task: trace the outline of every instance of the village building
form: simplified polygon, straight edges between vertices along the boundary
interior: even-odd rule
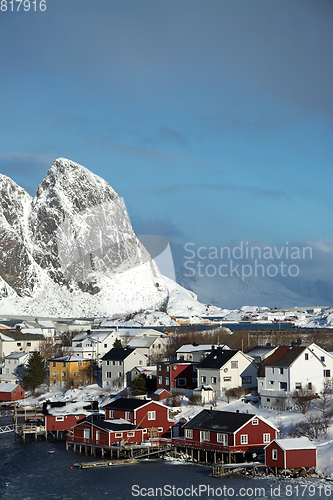
[[[100,329],[98,330],[91,330],[80,332],[76,335],[75,335],[71,341],[71,347],[67,347],[68,354],[70,354],[88,359],[99,360],[108,352],[113,348],[115,341],[120,339],[119,335],[117,334],[115,330]]]
[[[67,355],[69,356],[65,356],[49,359],[48,361],[50,384],[62,387],[66,387],[68,385],[74,385],[88,379],[88,375],[87,372],[91,365],[91,360],[75,356]]]
[[[67,441],[76,445],[91,445],[97,447],[105,448],[119,445],[140,443],[145,440],[147,434],[144,429],[139,426],[130,423],[123,419],[112,419],[108,420],[96,419],[91,416],[79,422],[73,426],[73,436],[67,436]]]
[[[165,362],[157,363],[157,389],[164,389],[170,392],[184,393],[194,389],[197,387],[197,363],[181,361],[174,361],[172,362]]]
[[[277,348],[276,346],[272,346],[269,342],[264,346],[258,345],[246,352],[246,355],[251,356],[254,360],[254,361],[258,366],[264,362],[270,355],[272,355]]]
[[[105,405],[104,407],[106,420],[123,419],[144,429],[143,433],[146,434],[145,439],[165,437],[169,430],[174,425],[174,421],[169,418],[169,407],[168,407],[161,403],[156,401],[133,398],[119,398],[112,402]]]
[[[201,385],[201,386],[194,389],[193,391],[193,395],[199,397],[202,404],[210,403],[214,404],[217,397],[216,392],[210,385]]]
[[[198,363],[210,353],[214,347],[210,344],[197,344],[185,344],[180,347],[176,350],[176,356],[177,360],[183,361],[198,362]],[[230,349],[226,344],[219,346],[225,350]]]
[[[141,336],[136,336],[128,342],[127,347],[135,349],[139,349],[148,359],[148,363],[153,363],[163,359],[164,357],[167,345],[167,338],[161,336],[160,334],[156,335],[149,335],[145,334]]]
[[[280,469],[311,468],[316,468],[317,462],[317,453],[315,445],[305,437],[299,438],[275,439],[265,447],[265,464],[270,467]]]
[[[153,397],[153,399],[157,401],[161,401],[170,397],[170,392],[165,389],[158,389],[154,392]]]
[[[22,377],[24,375],[25,367],[32,353],[26,352],[13,352],[5,357],[2,367],[1,380],[14,380],[19,381]]]
[[[44,416],[45,425],[45,429],[47,433],[49,432],[56,435],[72,431],[72,427],[80,421],[98,410],[98,404],[96,401],[86,402],[79,401],[71,402],[64,401],[66,402],[44,402],[42,412]]]
[[[42,334],[24,333],[24,334],[19,330],[3,330],[0,334],[0,358],[2,359],[9,355],[13,352],[31,352],[40,350],[41,342],[45,340],[45,338]]]
[[[257,366],[254,362],[252,357],[248,356],[239,350],[223,349],[219,346],[211,350],[210,354],[203,359],[197,366],[197,384],[199,388],[203,384],[211,385],[218,397],[222,397],[227,390],[235,388],[242,388],[247,391],[256,388],[258,370]]]
[[[260,416],[253,414],[204,409],[198,414],[183,426],[185,432],[183,440],[178,441],[185,447],[222,451],[224,453],[258,453],[262,452],[266,445],[276,438],[278,430],[275,426]]]
[[[260,398],[262,407],[276,409],[289,409],[294,406],[294,402],[293,398],[295,391],[303,389],[317,393],[322,391],[326,382],[330,381],[333,374],[333,357],[328,353],[315,344],[307,345],[300,345],[282,346],[278,347],[271,356],[264,361],[260,375],[258,378],[258,391]]]
[[[130,383],[132,379],[131,370],[137,366],[147,366],[147,358],[140,350],[127,347],[123,348],[113,348],[101,358],[102,360],[102,387],[109,387],[118,388],[127,387]]]
[[[12,402],[20,400],[25,398],[25,391],[18,384],[14,383],[9,383],[1,382],[0,385],[0,402]]]

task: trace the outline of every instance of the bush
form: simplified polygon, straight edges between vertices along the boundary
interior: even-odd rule
[[[190,405],[198,405],[198,406],[202,404],[202,400],[201,395],[193,393],[188,399],[189,402],[187,403]]]

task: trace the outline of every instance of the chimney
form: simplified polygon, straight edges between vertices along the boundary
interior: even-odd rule
[[[237,408],[236,413],[239,413],[239,409],[238,410]]]
[[[217,355],[218,357],[221,356],[222,352],[222,347],[221,346],[217,346],[216,351],[217,349]]]

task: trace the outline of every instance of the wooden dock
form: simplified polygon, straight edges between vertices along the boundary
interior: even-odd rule
[[[228,476],[235,475],[239,476],[240,474],[249,473],[253,475],[258,475],[259,469],[264,470],[267,475],[268,473],[268,467],[264,464],[257,462],[250,463],[244,462],[246,463],[234,464],[229,464],[217,465],[213,466],[212,476],[216,478],[223,478]]]

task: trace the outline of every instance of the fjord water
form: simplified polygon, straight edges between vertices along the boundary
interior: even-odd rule
[[[0,455],[1,459],[0,476],[0,500],[101,500],[105,499],[120,500],[151,498],[163,499],[170,498],[199,498],[208,499],[237,497],[246,499],[273,498],[285,499],[289,498],[333,498],[333,492],[327,482],[316,480],[288,480],[271,478],[239,478],[215,479],[210,476],[212,468],[186,464],[177,464],[167,461],[144,461],[139,464],[104,468],[84,469],[72,468],[75,463],[93,459],[80,455],[66,454],[64,442],[28,442],[24,444],[19,440],[14,442],[13,432],[0,436]],[[148,494],[153,492],[155,496]],[[202,485],[201,494],[199,489]]]

